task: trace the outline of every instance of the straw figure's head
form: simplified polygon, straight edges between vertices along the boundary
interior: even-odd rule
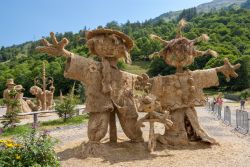
[[[184,37],[183,38],[182,31],[187,24],[187,23],[183,18],[179,23],[177,29],[176,38],[169,41],[162,40],[161,38],[155,35],[151,35],[151,38],[156,40],[160,40],[165,46],[159,53],[160,56],[164,59],[167,64],[175,67],[181,72],[183,68],[189,65],[190,65],[194,62],[194,58],[205,55],[208,55],[217,56],[216,52],[211,50],[203,51],[196,50],[195,45],[200,42],[203,41],[208,41],[209,39],[208,35],[204,34],[203,34],[199,37],[193,40],[188,39]]]
[[[114,59],[125,58],[126,63],[131,63],[131,59],[129,53],[133,46],[133,42],[130,37],[123,33],[122,32],[110,29],[95,29],[97,30],[88,31],[86,34],[87,41],[87,45],[91,53],[100,57],[110,59]]]
[[[40,87],[36,86],[32,86],[30,89],[30,93],[35,96],[36,96],[42,93],[42,89]]]
[[[139,100],[139,104],[138,111],[141,112],[145,112],[147,113],[157,111],[161,111],[162,109],[160,102],[156,100],[156,97],[152,95],[148,95],[143,97]]]

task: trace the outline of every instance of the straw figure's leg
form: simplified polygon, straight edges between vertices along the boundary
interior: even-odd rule
[[[121,126],[123,131],[127,137],[132,141],[130,142],[142,142],[144,141],[142,136],[142,132],[140,128],[137,123],[138,115],[135,110],[131,109],[127,110],[125,115],[120,112],[116,112]]]
[[[194,107],[190,108],[186,108],[185,112],[188,118],[189,119],[192,126],[197,135],[204,141],[212,144],[218,144],[215,139],[214,139],[207,134],[200,125],[198,119],[197,113]]]
[[[110,112],[103,112],[99,113],[89,113],[90,115],[88,125],[88,136],[89,140],[88,143],[84,143],[83,146],[82,152],[83,156],[95,156],[102,155],[106,154],[105,151],[104,145],[101,145],[100,140],[105,137],[106,134],[108,129],[108,126],[110,118]]]
[[[166,127],[164,135],[159,135],[157,139],[160,143],[164,144],[177,145],[187,145],[188,143],[188,139],[185,127],[184,120],[185,112],[182,110],[184,109],[178,109],[171,111],[171,120],[173,123],[173,125],[167,129]]]

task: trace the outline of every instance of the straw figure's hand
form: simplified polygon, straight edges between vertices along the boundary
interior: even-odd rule
[[[216,68],[217,72],[220,72],[224,74],[226,78],[227,82],[229,82],[231,77],[235,77],[234,78],[238,77],[238,74],[234,71],[240,68],[241,64],[232,65],[226,57],[224,60],[224,65],[220,67],[218,67]]]
[[[61,56],[66,57],[66,58],[71,56],[72,53],[68,51],[64,48],[67,44],[68,46],[69,41],[65,38],[63,38],[59,43],[57,40],[54,33],[52,31],[50,34],[52,40],[52,44],[47,41],[46,39],[42,39],[41,41],[43,46],[40,46],[36,47],[36,50],[39,52],[46,53],[52,56]]]

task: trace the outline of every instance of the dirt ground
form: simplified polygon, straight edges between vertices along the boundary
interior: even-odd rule
[[[221,145],[210,146],[204,143],[191,143],[187,146],[165,146],[158,144],[155,152],[150,154],[147,150],[147,143],[140,144],[130,143],[124,135],[119,126],[118,128],[119,144],[111,144],[107,143],[108,139],[107,137],[103,140],[103,144],[98,146],[99,150],[106,150],[102,152],[103,156],[91,157],[83,158],[81,155],[82,147],[81,143],[87,140],[86,134],[87,126],[85,125],[69,127],[68,129],[60,129],[51,132],[51,135],[61,140],[61,143],[55,148],[61,160],[61,167],[104,167],[109,166],[134,167],[157,167],[164,166],[177,167],[181,166],[188,167],[192,166],[219,167],[223,166],[228,167],[248,167],[250,164],[250,136],[244,136],[232,131],[233,127],[229,127],[216,119],[203,108],[197,108],[200,122],[206,131],[218,141]],[[163,133],[164,129],[162,126],[157,124],[156,127],[156,132]],[[143,130],[145,142],[147,141],[148,127],[146,126]]]

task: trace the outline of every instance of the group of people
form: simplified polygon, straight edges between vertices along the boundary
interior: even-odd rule
[[[18,100],[18,110],[21,112],[28,113],[26,112],[38,111],[43,109],[44,100],[44,93],[41,88],[35,85],[30,88],[30,93],[36,97],[36,101],[34,102],[31,100],[24,100],[24,97],[23,97],[25,89],[24,89],[22,85],[16,85],[13,79],[8,79],[6,83],[6,88],[3,93],[3,98],[8,101],[9,100],[14,99]],[[46,90],[46,104],[47,108],[45,109],[51,109],[54,107],[54,103],[53,98],[55,88],[52,84],[50,87],[50,90]],[[9,112],[11,109],[10,105],[7,102],[6,105],[7,109],[6,112]]]
[[[213,108],[216,104],[218,106],[220,111],[221,111],[223,103],[224,102],[222,98],[222,94],[220,92],[217,98],[214,97],[213,100]],[[242,98],[240,101],[240,109],[242,110],[246,109],[245,108],[246,99]]]

